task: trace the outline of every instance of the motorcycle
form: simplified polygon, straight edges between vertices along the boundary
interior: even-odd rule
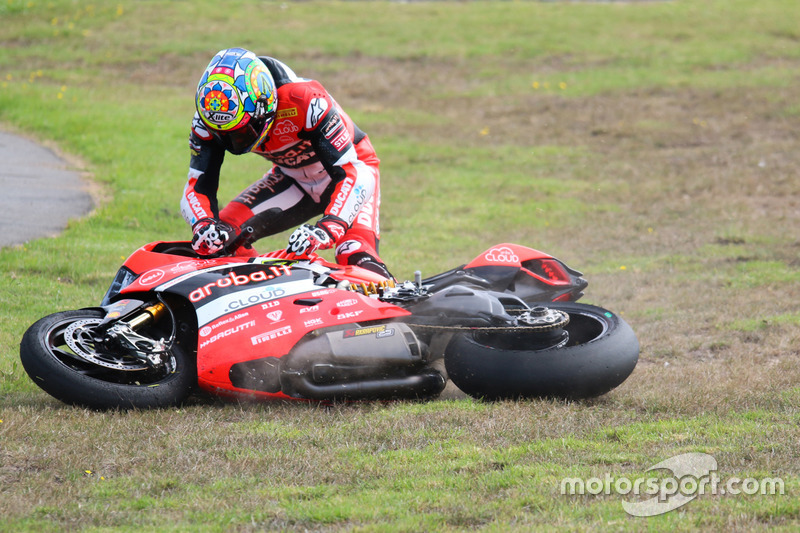
[[[334,264],[315,254],[299,257],[281,251],[258,256],[250,244],[247,230],[218,257],[197,257],[188,242],[154,242],[137,249],[121,266],[99,306],[55,313],[39,320],[25,332],[20,345],[21,361],[29,377],[42,389],[62,402],[97,409],[159,408],[181,404],[196,391],[232,398],[320,401],[434,398],[442,392],[448,379],[465,394],[490,400],[541,397],[584,398],[602,395],[621,384],[632,372],[638,360],[639,342],[629,325],[618,315],[600,307],[577,303],[588,283],[579,272],[546,253],[511,243],[492,246],[468,263],[424,280],[418,271],[412,280],[396,282],[359,267]]]

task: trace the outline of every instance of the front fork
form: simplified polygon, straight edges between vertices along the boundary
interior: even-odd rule
[[[140,334],[138,331],[159,321],[170,310],[163,301],[146,304],[140,301],[132,300],[124,300],[106,307],[107,313],[105,320],[98,327],[98,337],[94,341],[112,352],[122,350],[126,354],[142,361],[152,368],[157,368],[164,364],[163,356],[167,354],[171,345],[171,341],[166,341],[163,337],[157,340]]]

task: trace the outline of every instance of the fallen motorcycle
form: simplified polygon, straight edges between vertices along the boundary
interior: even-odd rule
[[[199,388],[210,394],[227,397],[324,401],[437,397],[449,378],[460,390],[476,398],[495,399],[539,397],[587,398],[605,394],[628,378],[638,361],[639,343],[630,326],[619,316],[603,308],[577,303],[588,283],[581,274],[550,255],[515,244],[494,245],[467,264],[429,278],[395,283],[362,268],[331,263],[316,255],[298,258],[281,251],[259,256],[251,249],[245,232],[224,257],[198,258],[188,242],[153,242],[138,249],[123,263],[99,307],[54,313],[35,322],[24,335],[20,347],[21,360],[28,375],[43,390],[63,402],[99,409],[151,408],[179,405]]]

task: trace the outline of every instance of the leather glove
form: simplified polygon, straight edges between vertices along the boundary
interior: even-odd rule
[[[212,256],[222,251],[226,243],[235,237],[235,231],[232,226],[222,221],[212,218],[205,218],[196,222],[193,227],[192,249],[200,256]]]
[[[319,249],[325,249],[330,248],[334,245],[334,241],[330,234],[324,229],[315,225],[303,224],[294,231],[289,238],[288,245],[285,252],[294,254],[298,256],[307,256]]]

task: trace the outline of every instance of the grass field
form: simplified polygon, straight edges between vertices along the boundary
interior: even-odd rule
[[[59,0],[0,0],[0,124],[57,147],[95,180],[99,207],[88,217],[72,222],[63,235],[0,251],[0,530],[333,531],[728,530],[796,531],[800,526],[800,30],[800,4],[793,0],[677,0],[669,2],[266,2],[152,1],[108,3]],[[177,206],[188,166],[187,136],[196,81],[214,51],[238,44],[283,59],[302,75],[319,79],[371,137],[382,160],[382,255],[397,277],[433,274],[466,262],[492,244],[511,241],[548,251],[584,273],[590,283],[585,300],[621,313],[638,334],[643,352],[636,370],[621,387],[594,401],[479,402],[454,393],[439,401],[343,405],[235,404],[197,400],[179,409],[144,412],[93,412],[61,405],[34,386],[18,363],[18,343],[27,326],[47,313],[97,304],[123,258],[144,242],[189,236]],[[563,478],[646,478],[651,465],[691,451],[714,456],[720,478],[782,479],[784,495],[704,494],[674,511],[649,518],[630,516],[621,505],[632,495],[561,495]],[[259,157],[245,156],[226,160],[221,200],[225,202],[264,171]],[[263,252],[283,245],[284,234],[258,243]]]

